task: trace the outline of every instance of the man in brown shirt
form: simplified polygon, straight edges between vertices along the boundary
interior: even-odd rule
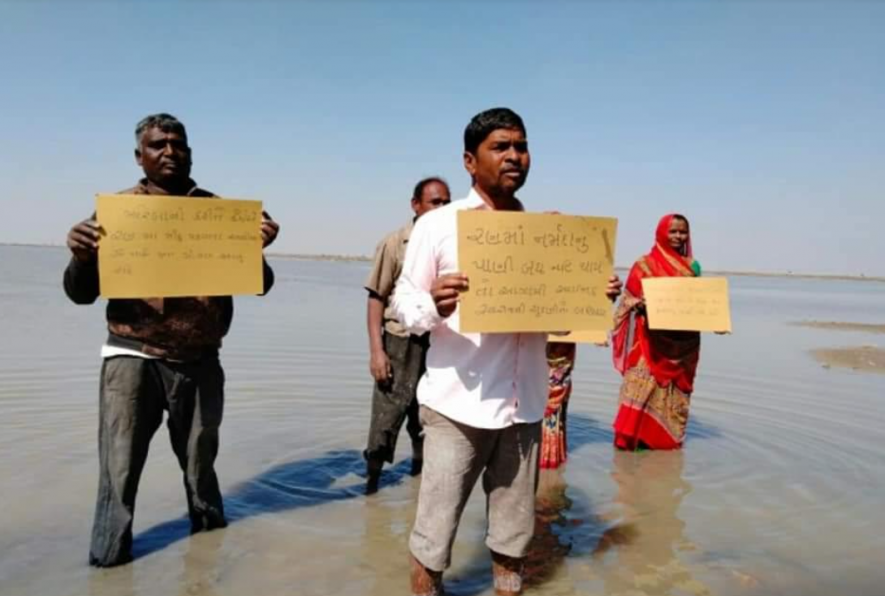
[[[449,203],[451,199],[449,188],[445,181],[437,177],[422,179],[415,187],[411,201],[414,217],[410,223],[385,237],[377,246],[373,268],[364,287],[369,293],[367,307],[367,325],[370,344],[370,371],[375,382],[372,400],[372,410],[367,449],[364,453],[367,463],[367,495],[377,491],[384,461],[392,463],[398,434],[403,422],[408,419],[407,429],[412,440],[413,452],[412,475],[420,474],[422,462],[422,429],[418,417],[418,408],[415,396],[418,382],[424,371],[426,351],[428,345],[427,336],[412,336],[400,324],[390,310],[389,302],[405,257],[406,248],[414,221],[425,213]]]
[[[136,493],[152,436],[161,423],[165,409],[171,442],[183,473],[192,532],[224,527],[226,523],[214,462],[218,448],[218,430],[222,419],[224,374],[217,355],[233,318],[232,297],[192,297],[178,298],[110,299],[107,308],[109,336],[102,350],[103,360],[100,389],[99,440],[100,477],[89,559],[91,566],[108,567],[131,561],[132,525]],[[136,127],[136,160],[146,175],[136,186],[123,192],[131,194],[214,197],[190,179],[191,152],[183,124],[167,113],[145,117]],[[69,298],[77,304],[93,304],[99,295],[100,227],[94,216],[72,227],[66,242],[73,255],[64,273],[64,289]],[[268,246],[277,236],[279,227],[265,212],[261,227],[263,246]],[[264,294],[274,284],[273,270],[264,262]]]

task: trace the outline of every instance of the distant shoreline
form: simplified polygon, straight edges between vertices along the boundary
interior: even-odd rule
[[[763,277],[816,280],[843,281],[860,281],[885,282],[885,276],[867,276],[862,274],[858,275],[836,274],[824,274],[781,272],[746,272],[724,271],[705,271],[705,275],[723,276],[727,277],[731,276],[748,277]]]
[[[843,331],[862,332],[876,334],[885,334],[885,324],[860,323],[856,322],[844,322],[822,321],[810,320],[812,321],[801,321],[789,323],[791,326],[795,326],[818,329],[822,329],[838,331]]]
[[[314,254],[280,253],[269,252],[265,255],[273,259],[293,260],[331,261],[348,262],[371,262],[372,258],[367,256],[355,255]]]
[[[876,276],[837,274],[823,274],[784,272],[727,271],[706,271],[708,275],[723,276],[760,277],[817,280],[840,281],[865,281],[885,283],[885,276]],[[274,259],[343,262],[371,262],[372,257],[361,255],[311,254],[267,252],[267,256]],[[41,244],[0,242],[0,246],[54,248],[66,248],[62,244]],[[629,268],[623,267],[615,267],[618,272],[626,272]]]

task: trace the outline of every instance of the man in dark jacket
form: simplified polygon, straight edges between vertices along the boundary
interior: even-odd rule
[[[189,297],[177,298],[110,299],[107,306],[108,338],[102,349],[99,428],[100,477],[89,563],[100,568],[131,562],[132,524],[137,488],[153,434],[161,424],[164,410],[168,412],[167,423],[173,448],[183,472],[192,532],[224,527],[226,523],[214,462],[218,448],[218,429],[222,420],[224,373],[219,361],[219,350],[233,318],[232,297]],[[145,117],[136,127],[136,160],[146,175],[136,186],[122,193],[200,197],[214,197],[191,180],[191,152],[183,124],[167,113]],[[73,255],[64,273],[64,291],[75,304],[93,304],[99,295],[100,227],[94,216],[72,227],[66,242]],[[263,246],[268,246],[277,236],[279,227],[265,212],[261,227]],[[273,286],[273,270],[263,262],[264,294]]]

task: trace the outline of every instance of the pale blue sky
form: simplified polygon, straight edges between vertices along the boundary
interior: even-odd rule
[[[469,181],[461,166],[462,132],[470,117],[486,108],[504,104],[524,115],[534,163],[521,197],[533,209],[619,217],[618,263],[628,264],[649,248],[658,217],[676,209],[692,219],[697,257],[707,269],[885,274],[885,3],[872,1],[708,2],[629,1],[347,2],[77,2],[63,2],[0,1],[0,208],[0,241],[62,243],[69,226],[91,212],[94,194],[131,186],[140,174],[132,158],[134,124],[148,112],[169,111],[186,122],[194,152],[194,179],[222,196],[261,199],[283,227],[276,251],[370,254],[379,237],[408,219],[410,187],[422,176],[438,173],[449,179],[456,197],[465,196]]]

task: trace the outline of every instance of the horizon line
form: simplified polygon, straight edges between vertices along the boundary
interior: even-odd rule
[[[744,271],[722,270],[711,270],[706,273],[722,276],[764,277],[780,277],[796,279],[813,279],[828,280],[885,282],[885,276],[868,276],[862,273],[858,274],[832,274],[785,271]],[[372,257],[364,255],[352,255],[328,253],[300,253],[268,252],[264,254],[270,258],[300,260],[352,262],[372,262]],[[16,242],[0,242],[0,246],[48,248],[56,248],[61,249],[68,248],[63,244],[55,244]],[[629,266],[617,265],[613,269],[620,271],[627,271]]]

